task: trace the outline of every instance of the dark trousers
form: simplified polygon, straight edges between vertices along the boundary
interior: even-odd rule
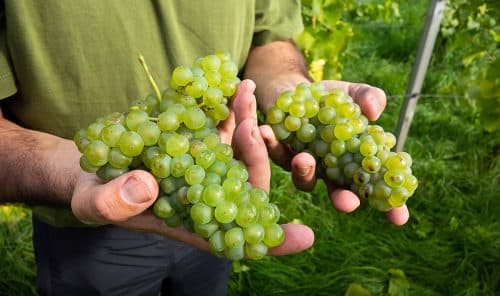
[[[50,226],[33,217],[33,238],[37,269],[37,288],[40,295],[107,295],[169,295],[226,295],[231,264],[228,260],[217,258],[206,252],[198,250],[186,244],[164,238],[155,234],[135,232],[111,225],[94,228],[56,228]]]

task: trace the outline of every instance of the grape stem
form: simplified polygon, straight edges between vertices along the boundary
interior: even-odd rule
[[[161,103],[161,94],[159,89],[148,67],[143,56],[141,55],[139,55],[139,61],[144,70],[145,71],[151,85],[158,99],[158,102]]]
[[[156,122],[160,119],[158,117],[149,117],[147,118],[151,121],[154,121]]]

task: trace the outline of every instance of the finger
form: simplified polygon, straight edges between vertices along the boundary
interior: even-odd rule
[[[233,139],[233,144],[235,156],[246,164],[249,175],[249,182],[255,187],[261,188],[269,192],[270,184],[270,175],[271,175],[268,155],[264,141],[261,136],[258,126],[251,118],[248,118],[241,122],[236,128]]]
[[[154,203],[158,194],[158,185],[154,177],[146,171],[136,170],[127,173],[104,184],[99,178],[93,176],[78,184],[75,189],[72,200],[72,208],[78,218],[88,222],[99,223],[110,223],[127,220],[129,218],[137,215],[145,210]]]
[[[290,171],[290,166],[292,158],[292,154],[290,150],[284,145],[277,140],[272,129],[269,125],[263,125],[259,127],[261,135],[266,145],[269,155],[274,162],[285,169]]]
[[[333,204],[336,209],[341,212],[348,213],[352,212],[357,209],[360,205],[360,201],[358,197],[352,192],[348,190],[344,189],[333,189],[333,184],[327,184],[330,192],[330,197]]]
[[[149,211],[144,213],[133,217],[125,221],[117,223],[116,224],[125,228],[129,229],[133,229],[137,231],[153,232],[171,239],[184,242],[196,247],[197,248],[202,250],[209,251],[208,242],[201,237],[190,232],[183,227],[179,227],[175,228],[167,226],[163,220],[159,219],[155,216]]]
[[[355,83],[340,81],[330,80],[326,80],[322,82],[326,89],[339,88],[341,89],[353,98],[353,99],[360,107],[363,112],[371,122],[372,121],[376,120],[381,114],[385,108],[386,104],[386,97],[385,93],[382,89],[365,84],[361,83]]]
[[[268,255],[272,255],[275,256],[292,254],[300,252],[305,250],[309,248],[313,245],[314,241],[314,232],[308,226],[299,224],[283,224],[282,227],[285,233],[285,238],[283,243],[279,246],[273,248],[269,250]]]
[[[300,153],[293,157],[291,164],[292,179],[295,185],[300,189],[304,191],[309,191],[313,189],[316,183],[316,176],[315,171],[316,163],[314,158],[311,154],[303,152],[304,153]]]
[[[237,126],[244,120],[249,118],[257,122],[256,103],[256,99],[254,93],[256,87],[254,82],[248,79],[244,79],[238,86],[236,93],[233,98],[232,104],[232,108],[235,114],[235,120]]]
[[[404,225],[409,219],[409,213],[408,209],[406,205],[403,205],[403,206],[396,208],[391,209],[390,211],[385,214],[386,218],[392,223],[399,226]]]

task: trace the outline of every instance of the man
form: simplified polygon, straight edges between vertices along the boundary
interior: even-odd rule
[[[302,56],[289,39],[300,32],[302,27],[299,1],[230,0],[216,1],[103,1],[97,0],[65,2],[53,0],[39,1],[3,0],[0,4],[0,131],[0,178],[4,184],[0,189],[0,197],[2,202],[22,202],[33,205],[34,246],[38,269],[37,286],[41,295],[156,295],[160,289],[167,294],[221,295],[226,293],[230,262],[209,255],[205,240],[183,230],[168,227],[145,210],[154,202],[158,193],[157,182],[148,172],[133,171],[104,184],[94,175],[81,172],[78,163],[79,154],[71,140],[73,133],[99,116],[115,111],[125,111],[129,101],[149,93],[147,81],[135,58],[141,53],[146,57],[154,73],[163,78],[177,65],[189,64],[196,58],[220,49],[228,50],[240,67],[243,77],[255,81],[258,106],[265,111],[281,91],[302,82],[309,81]],[[276,161],[291,168],[295,184],[306,191],[314,186],[314,159],[304,152],[293,157],[275,139],[268,126],[257,127],[254,92],[255,83],[244,79],[233,99],[233,117],[219,129],[226,139],[231,139],[235,151],[247,163],[252,184],[268,190],[270,174],[265,144]],[[342,87],[352,95],[370,119],[378,118],[385,105],[385,96],[381,90],[364,85],[325,80],[326,87]],[[312,231],[304,225],[283,225],[287,240],[280,246],[269,251],[271,255],[291,254],[309,248],[315,239]],[[350,212],[360,204],[354,193],[329,187],[334,205],[341,211]],[[403,224],[409,215],[405,207],[387,214],[395,224]],[[82,222],[94,225],[87,228]],[[165,88],[167,80],[160,83]]]

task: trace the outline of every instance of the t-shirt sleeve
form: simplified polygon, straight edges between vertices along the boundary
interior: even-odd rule
[[[9,97],[13,95],[17,90],[13,73],[12,67],[10,63],[7,45],[6,26],[4,3],[0,1],[0,100]]]
[[[290,39],[302,32],[303,26],[301,12],[300,0],[256,0],[255,13],[255,23],[253,41],[252,40],[253,45],[262,45],[273,41]]]

